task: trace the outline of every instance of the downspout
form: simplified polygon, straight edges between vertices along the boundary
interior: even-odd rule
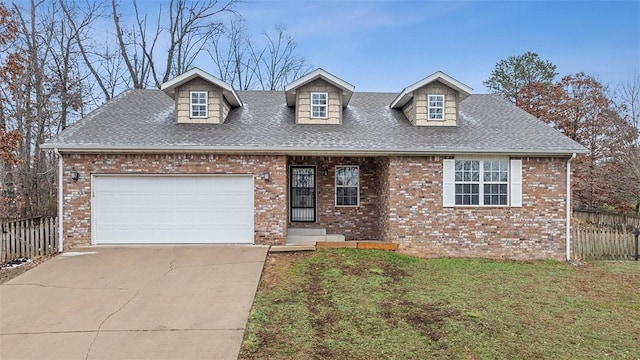
[[[64,247],[63,224],[63,158],[57,148],[55,148],[54,152],[58,158],[58,220],[58,230],[59,242],[58,251],[63,252]]]
[[[566,237],[566,259],[569,263],[571,260],[571,204],[571,164],[572,160],[576,157],[576,153],[573,153],[571,157],[567,160],[566,173]]]

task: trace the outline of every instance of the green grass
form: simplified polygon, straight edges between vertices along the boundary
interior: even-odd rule
[[[254,303],[240,356],[241,359],[578,359],[640,359],[640,262],[594,262],[579,267],[552,261],[510,262],[475,259],[418,259],[390,252],[345,250],[321,250],[313,253],[270,256]]]

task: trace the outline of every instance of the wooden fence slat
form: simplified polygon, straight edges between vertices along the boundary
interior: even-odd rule
[[[26,242],[26,220],[20,222],[20,238],[18,239],[20,244],[20,250],[21,256],[25,256],[26,254],[27,249]]]
[[[574,258],[583,260],[592,259],[631,260],[635,258],[635,244],[635,233],[625,226],[600,226],[579,224],[575,224],[572,228],[572,244],[573,250],[572,254]]]
[[[1,222],[0,225],[0,264],[4,264],[5,263],[6,253],[6,249],[5,245],[7,244],[7,240],[6,238],[8,233],[4,226],[6,226],[4,222]]]
[[[49,236],[50,232],[49,223],[50,219],[46,218],[45,217],[43,226],[44,228],[43,250],[43,254],[48,256],[49,252],[49,245],[48,247],[49,241]]]
[[[33,221],[34,220],[31,219],[27,220],[26,229],[26,236],[27,242],[26,240],[27,249],[26,253],[28,258],[33,258]]]
[[[58,235],[56,229],[57,218],[53,217],[41,217],[39,218],[27,219],[1,223],[0,242],[0,263],[5,263],[21,257],[31,258],[32,259],[41,256],[49,255],[57,252]]]
[[[44,238],[45,228],[44,223],[45,225],[45,220],[44,218],[40,218],[39,223],[39,229],[38,236],[39,236],[37,244],[37,255],[42,257],[45,253],[44,252]]]
[[[50,253],[54,253],[57,252],[58,247],[57,224],[58,219],[56,218],[51,218],[50,221],[50,244],[49,249]]]

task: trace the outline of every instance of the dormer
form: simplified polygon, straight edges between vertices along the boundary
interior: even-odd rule
[[[320,68],[285,86],[285,93],[287,106],[291,107],[295,107],[295,120],[297,124],[341,124],[343,116],[343,109],[346,108],[353,94],[354,86]]]
[[[198,68],[195,68],[166,82],[161,85],[161,89],[175,100],[176,118],[176,123],[215,124],[223,124],[232,107],[241,107],[242,103],[239,97],[231,85]]]
[[[411,122],[415,126],[457,126],[459,103],[472,93],[472,88],[462,83],[440,71],[431,75],[402,90],[389,106],[394,109],[400,109]]]

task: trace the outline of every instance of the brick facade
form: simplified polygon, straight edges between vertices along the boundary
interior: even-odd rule
[[[286,236],[287,203],[286,199],[287,169],[285,156],[223,156],[203,154],[159,154],[155,155],[143,154],[72,154],[64,156],[64,174],[68,174],[73,168],[81,174],[77,182],[72,181],[68,176],[64,176],[64,198],[63,202],[65,247],[91,244],[91,174],[252,174],[256,176],[254,193],[255,211],[254,217],[255,225],[254,244],[284,244]],[[270,173],[269,181],[263,180],[262,175],[267,169]]]
[[[442,203],[443,156],[425,157],[392,157],[379,165],[382,176],[381,183],[389,188],[388,199],[380,199],[386,224],[381,227],[381,235],[384,240],[398,243],[402,252],[421,256],[434,257],[451,256],[522,259],[563,259],[565,250],[566,210],[566,160],[558,158],[523,158],[523,207],[463,207],[443,208]]]
[[[201,154],[95,154],[71,154],[64,157],[65,175],[74,167],[80,174],[80,179],[74,183],[68,176],[64,176],[64,226],[66,246],[87,245],[91,243],[91,174],[255,174],[255,244],[284,244],[287,227],[324,227],[328,233],[344,234],[347,240],[381,240],[399,243],[401,252],[426,257],[452,256],[521,259],[563,259],[565,250],[566,158],[522,158],[522,207],[442,207],[443,156],[399,157],[331,157],[273,156],[232,156]],[[316,166],[317,179],[317,221],[313,223],[290,222],[288,201],[289,169],[292,165]],[[360,204],[356,207],[335,207],[335,165],[358,165],[360,170]],[[261,176],[268,169],[270,173],[270,181],[265,181]]]

